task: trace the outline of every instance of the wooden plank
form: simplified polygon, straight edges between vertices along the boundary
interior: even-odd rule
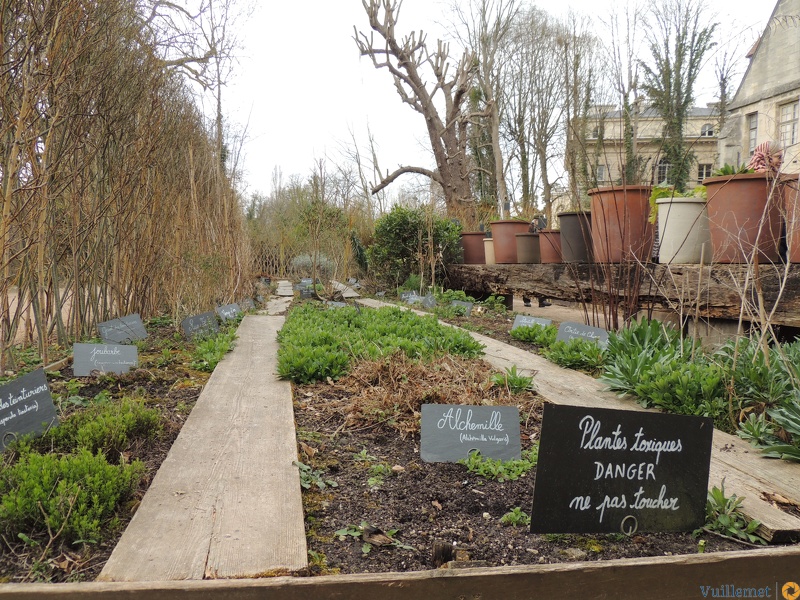
[[[767,598],[781,598],[781,587],[788,581],[797,581],[800,548],[795,546],[736,552],[538,565],[468,569],[444,569],[405,573],[368,574],[296,578],[282,577],[263,579],[133,583],[0,584],[0,596],[22,600],[172,600],[177,597],[189,600],[254,600],[265,598],[272,600],[340,599],[357,600],[405,600],[409,598],[539,600],[558,598],[612,598],[616,600],[638,600],[644,597],[656,597],[660,600],[681,600],[706,597],[736,597],[735,588],[767,589]]]
[[[695,305],[699,304],[699,316],[706,318],[738,319],[745,298],[745,308],[758,306],[754,289],[752,271],[745,265],[716,265],[712,266],[648,264],[642,267],[635,265],[550,264],[501,265],[449,265],[448,274],[452,287],[476,292],[511,295],[542,296],[561,300],[591,304],[593,299],[602,303],[604,295],[612,292],[620,298],[632,296],[625,282],[634,280],[637,273],[641,274],[638,283],[638,303],[640,307],[653,306],[673,309],[682,305],[684,313],[693,314]],[[777,303],[772,323],[800,327],[800,264],[782,265],[759,265],[760,282],[768,312]],[[757,320],[757,315],[745,311],[743,317],[745,321]]]
[[[299,569],[307,565],[305,533],[298,472],[291,462],[297,459],[290,383],[276,379],[276,335],[285,320],[281,317],[246,316],[240,325],[235,349],[217,366],[133,518],[98,579],[105,581],[143,581],[253,577],[269,572]]]
[[[777,508],[762,498],[762,494],[778,492],[786,498],[800,503],[800,465],[765,458],[740,438],[720,431],[714,431],[709,486],[719,486],[724,477],[726,494],[745,498],[741,509],[749,518],[761,521],[760,533],[768,540],[777,543],[800,540],[800,519]],[[606,390],[601,382],[581,372],[561,368],[541,356],[470,331],[473,338],[485,345],[485,360],[502,371],[515,365],[520,373],[533,376],[537,392],[545,399],[558,404],[640,411],[647,411],[632,399]],[[364,304],[375,307],[386,304],[375,300],[359,300]]]

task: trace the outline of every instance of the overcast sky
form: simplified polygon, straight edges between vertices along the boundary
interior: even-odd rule
[[[351,132],[362,147],[366,147],[368,126],[376,139],[382,171],[392,170],[400,164],[420,164],[431,167],[433,161],[426,150],[426,136],[421,116],[400,101],[387,70],[376,70],[368,59],[359,57],[353,38],[353,25],[366,31],[367,19],[360,0],[305,0],[298,2],[266,0],[239,31],[243,46],[236,71],[223,95],[228,121],[248,129],[243,152],[246,193],[270,192],[273,169],[279,167],[285,178],[293,174],[308,176],[316,160],[324,158],[333,163],[339,161],[343,148],[352,145]],[[763,29],[774,7],[772,1],[758,2],[739,0],[702,0],[714,20],[724,23],[729,32],[724,38],[728,45],[737,40],[739,50],[743,55]],[[404,0],[397,27],[402,33],[422,28],[433,41],[443,31],[438,24],[447,21],[446,4],[432,0]],[[564,14],[569,8],[588,15],[597,22],[608,13],[613,0],[561,0],[557,2],[539,2],[535,4],[554,14]],[[699,88],[701,102],[713,100],[713,85]]]

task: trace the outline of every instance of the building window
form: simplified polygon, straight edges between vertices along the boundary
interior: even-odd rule
[[[712,170],[712,164],[698,164],[698,182],[702,182],[706,178],[711,176]]]
[[[655,179],[654,184],[659,185],[663,183],[665,184],[668,183],[668,175],[672,165],[666,160],[667,159],[662,158],[657,165],[655,169]]]
[[[748,152],[751,157],[757,145],[758,113],[753,113],[747,116],[749,133]]]
[[[799,102],[797,101],[779,106],[779,141],[783,147],[789,146],[798,142],[798,108]]]
[[[596,174],[596,178],[598,182],[602,182],[606,180],[606,166],[604,165],[598,165],[597,168]]]
[[[713,137],[714,135],[714,128],[712,124],[705,123],[701,128],[700,136],[703,137]]]

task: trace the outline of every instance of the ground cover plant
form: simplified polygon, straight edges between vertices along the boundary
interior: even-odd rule
[[[148,338],[135,343],[139,350],[139,367],[124,375],[101,375],[94,377],[75,377],[69,365],[46,373],[61,424],[36,438],[26,437],[10,445],[3,454],[0,470],[0,576],[2,582],[23,581],[77,581],[93,579],[99,572],[150,483],[200,393],[214,365],[234,341],[236,322],[222,326],[220,335],[188,341],[177,331],[177,326],[169,317],[157,317],[147,322]],[[15,375],[42,365],[30,357]]]

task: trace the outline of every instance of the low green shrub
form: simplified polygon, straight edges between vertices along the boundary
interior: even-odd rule
[[[191,368],[202,371],[211,373],[227,352],[231,351],[236,335],[236,330],[234,326],[221,329],[216,335],[199,338],[195,341],[195,346],[192,352],[192,357]]]
[[[549,348],[555,343],[558,332],[558,327],[551,325],[544,326],[537,324],[529,326],[522,326],[514,328],[510,332],[511,337],[520,341],[527,342],[543,348]]]
[[[141,399],[125,398],[118,402],[109,402],[90,406],[83,410],[75,412],[61,422],[59,426],[51,429],[39,440],[35,442],[37,448],[50,448],[61,453],[68,453],[84,449],[92,454],[102,452],[108,460],[114,463],[118,462],[121,453],[129,448],[134,439],[152,439],[161,432],[161,418],[158,410],[146,407]]]
[[[584,371],[593,374],[599,373],[605,363],[605,351],[595,342],[577,338],[567,341],[556,341],[543,351],[543,355],[552,362],[562,367]]]
[[[279,334],[278,372],[281,377],[300,383],[308,383],[329,377],[335,379],[346,373],[353,358],[377,359],[399,350],[410,358],[425,359],[450,354],[473,358],[482,354],[483,346],[465,332],[440,325],[434,316],[421,316],[395,307],[386,307],[375,310],[363,309],[359,312],[354,307],[345,307],[327,311],[310,303],[293,308]]]
[[[0,471],[0,521],[7,534],[45,535],[49,533],[70,543],[82,541],[100,541],[103,528],[116,529],[116,513],[121,503],[130,497],[137,487],[144,471],[143,463],[136,461],[130,464],[117,466],[109,464],[102,454],[94,455],[84,449],[75,454],[59,457],[53,454],[24,453],[15,464]]]
[[[505,461],[484,457],[477,451],[471,452],[468,458],[459,460],[459,464],[465,465],[468,471],[488,479],[498,480],[500,482],[519,479],[535,467],[538,462],[538,453],[539,447],[536,443],[529,449],[522,452],[520,460],[513,460]]]

